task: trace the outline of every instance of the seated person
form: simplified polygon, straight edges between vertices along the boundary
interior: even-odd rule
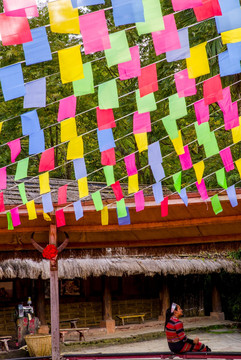
[[[166,311],[166,315],[165,330],[169,347],[171,351],[175,353],[194,352],[210,352],[211,350],[209,347],[199,342],[199,338],[197,336],[194,340],[187,338],[184,332],[183,325],[182,321],[178,319],[183,315],[183,311],[179,305],[172,303],[171,307]]]

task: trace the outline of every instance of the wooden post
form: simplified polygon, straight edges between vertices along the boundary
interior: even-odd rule
[[[59,329],[59,297],[58,276],[58,272],[57,259],[55,260],[50,260],[50,292],[51,314],[51,329],[52,351],[52,360],[60,360],[60,352]],[[57,248],[57,234],[56,225],[50,224],[49,240],[49,244],[54,244]]]
[[[106,330],[107,334],[110,333],[114,333],[115,331],[115,322],[112,318],[112,303],[110,287],[110,280],[108,277],[104,276],[104,284],[103,305],[103,321],[101,321],[100,326],[102,327],[106,327]]]
[[[225,318],[225,316],[223,312],[222,311],[221,297],[220,294],[217,284],[218,284],[218,279],[217,275],[213,274],[212,277],[212,312],[210,313],[210,317],[220,320],[224,320]]]
[[[165,321],[166,314],[166,310],[170,307],[170,297],[169,288],[168,286],[166,277],[163,278],[162,288],[159,294],[159,296],[161,304],[161,313],[159,317],[158,318],[159,321]]]
[[[39,318],[41,325],[46,325],[45,308],[45,299],[44,284],[44,280],[40,278],[38,278],[36,282],[37,292],[36,305],[36,309],[37,317]]]

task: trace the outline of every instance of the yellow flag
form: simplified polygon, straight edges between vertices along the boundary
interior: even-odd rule
[[[77,137],[76,123],[75,118],[69,118],[69,119],[61,121],[61,142],[64,142],[72,139],[73,138]]]
[[[239,28],[231,30],[221,33],[221,37],[223,44],[232,43],[241,42],[241,28]]]
[[[237,143],[237,142],[241,141],[241,117],[239,117],[239,126],[236,127],[231,129],[232,133],[233,143]]]
[[[205,166],[204,165],[204,161],[201,161],[193,165],[195,172],[198,184],[200,184],[203,176]]]
[[[185,153],[183,145],[182,137],[181,132],[181,130],[179,130],[178,133],[178,137],[174,139],[171,139],[172,142],[174,147],[177,154],[177,155],[181,155]]]
[[[138,174],[134,174],[134,175],[128,177],[128,194],[130,194],[135,193],[139,191]]]
[[[236,161],[235,162],[237,168],[241,179],[241,158]]]
[[[49,179],[49,172],[46,172],[40,175],[39,176],[40,193],[40,194],[44,194],[50,192]]]
[[[86,196],[88,196],[89,193],[88,188],[87,177],[79,179],[78,180],[78,185],[79,193],[79,197],[82,198]]]
[[[0,132],[1,134],[3,123],[3,122],[0,122]]]
[[[27,201],[26,205],[28,213],[28,216],[29,220],[33,220],[37,218],[37,216],[35,206],[34,200],[32,200],[28,202]]]
[[[72,5],[71,0],[59,0],[52,2],[48,2],[48,7],[50,22],[50,28],[52,32],[61,33],[67,33],[80,34],[79,18],[78,13],[78,8],[74,9]]]
[[[60,70],[61,80],[63,84],[82,79],[84,78],[83,67],[82,59],[80,49],[80,45],[79,45],[72,47],[68,48],[58,51],[59,62]]]
[[[200,76],[211,73],[210,72],[210,71],[206,50],[206,46],[207,42],[204,42],[194,47],[190,48],[190,57],[186,59],[186,63],[188,72],[188,76],[190,79],[199,77]]]
[[[68,145],[67,152],[67,160],[71,160],[79,158],[83,158],[84,154],[83,141],[82,136],[78,136],[78,137],[71,139]]]
[[[140,133],[138,134],[134,134],[136,143],[139,151],[141,153],[143,151],[148,149],[147,134],[148,133]]]
[[[101,224],[104,225],[108,225],[109,221],[108,211],[108,207],[106,205],[101,211]]]
[[[45,221],[51,221],[51,217],[46,213],[43,212],[43,216]]]

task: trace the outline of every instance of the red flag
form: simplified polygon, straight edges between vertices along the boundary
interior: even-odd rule
[[[116,149],[113,148],[109,149],[105,151],[101,152],[101,164],[106,166],[111,165],[115,165],[116,163],[115,154],[115,150]]]
[[[161,203],[161,216],[163,217],[168,216],[168,197],[165,197]]]
[[[63,209],[59,209],[61,210],[57,210],[55,214],[56,216],[56,223],[57,227],[60,227],[66,225],[65,218],[64,214]]]
[[[117,201],[121,200],[123,197],[123,195],[121,187],[119,181],[116,181],[115,183],[111,185],[111,186],[113,190]]]
[[[220,77],[220,75],[216,75],[216,76],[204,81],[203,86],[203,91],[204,101],[205,105],[208,105],[223,99],[223,92],[222,85]]]
[[[58,193],[58,205],[61,205],[67,203],[67,185],[68,184],[64,185],[60,187],[59,186]]]
[[[39,165],[39,172],[51,171],[52,170],[55,168],[54,150],[54,149],[55,148],[50,148],[48,149],[42,153]]]
[[[222,14],[222,12],[218,0],[203,0],[203,5],[196,7],[194,7],[194,12],[196,16],[198,22],[206,19],[211,18],[215,16],[221,16]]]
[[[140,94],[140,97],[142,97],[153,92],[158,91],[158,86],[157,77],[156,64],[152,64],[141,69],[141,74],[138,78],[138,82]]]
[[[97,123],[99,131],[100,130],[102,130],[116,127],[113,111],[114,110],[110,109],[103,110],[98,107],[96,109]]]

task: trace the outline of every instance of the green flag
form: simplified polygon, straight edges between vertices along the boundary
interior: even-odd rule
[[[143,22],[137,22],[136,25],[137,30],[139,35],[145,34],[157,31],[163,30],[165,29],[160,2],[159,0],[142,0],[144,11],[144,15],[145,21]]]
[[[223,211],[223,209],[219,200],[218,195],[217,193],[216,196],[215,194],[212,198],[211,196],[211,201],[214,213],[217,215],[219,213]]]
[[[118,218],[126,217],[127,215],[126,207],[124,198],[120,199],[122,200],[116,201],[117,210]]]
[[[187,113],[186,102],[185,97],[179,98],[178,94],[173,94],[175,95],[169,96],[169,110],[170,116],[174,119],[178,119],[187,115]]]
[[[83,65],[84,78],[79,80],[73,81],[72,85],[73,83],[74,96],[80,96],[88,94],[94,93],[94,85],[93,74],[92,69],[91,62],[89,62],[84,64]]]
[[[5,214],[7,215],[8,229],[9,230],[13,230],[14,229],[12,221],[11,213],[9,211]]]
[[[126,33],[123,29],[122,31],[116,32],[109,35],[110,43],[111,44],[111,48],[104,51],[105,53],[106,58],[108,67],[110,67],[117,64],[129,61],[132,59],[126,35]]]
[[[217,171],[216,172],[216,176],[218,185],[225,189],[227,189],[227,183],[225,173],[225,169],[223,168]]]
[[[163,124],[167,133],[171,139],[176,139],[178,136],[178,130],[176,120],[169,115],[162,119]]]
[[[26,196],[25,185],[24,183],[19,183],[21,184],[18,184],[19,191],[23,204],[26,204],[28,201]]]
[[[137,109],[139,114],[142,113],[154,111],[157,109],[154,93],[151,93],[145,96],[141,97],[140,96],[139,90],[140,89],[136,90],[136,97]]]
[[[114,174],[113,166],[104,166],[103,168],[106,180],[108,186],[115,183],[115,179]]]
[[[174,186],[177,192],[180,193],[181,189],[181,183],[182,171],[179,172],[173,175]]]
[[[22,179],[27,177],[28,166],[29,162],[29,158],[26,158],[19,161],[18,160],[17,167],[15,175],[15,181],[18,180]]]
[[[98,90],[98,100],[99,108],[101,109],[105,109],[118,108],[119,106],[118,94],[116,81],[117,80],[113,79],[111,80],[106,82],[99,85]]]
[[[210,138],[210,133],[211,135],[210,129],[209,122],[201,123],[203,124],[198,125],[198,122],[195,122],[195,129],[197,137],[197,138],[199,145],[202,145],[208,142]]]
[[[206,155],[206,157],[209,157],[214,155],[219,154],[219,149],[218,144],[216,139],[215,134],[214,132],[210,132],[210,137],[207,142],[204,143],[204,148]]]
[[[93,202],[94,202],[94,205],[96,209],[96,211],[99,211],[103,209],[103,205],[101,197],[100,191],[96,191],[96,192],[91,194]]]

